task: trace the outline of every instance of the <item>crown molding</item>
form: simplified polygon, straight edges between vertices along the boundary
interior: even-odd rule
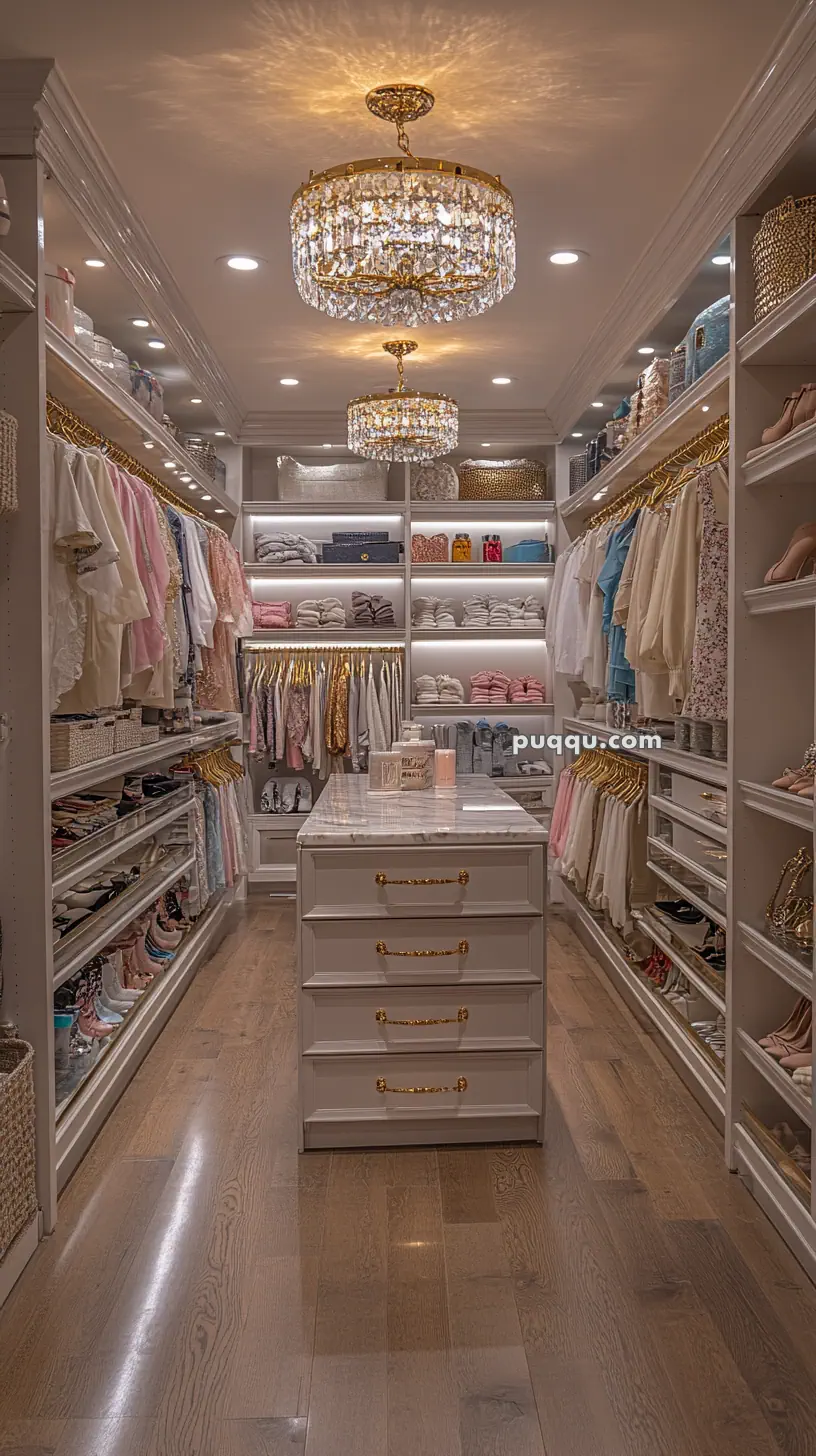
[[[695,273],[707,251],[758,195],[791,148],[812,125],[816,106],[816,0],[802,0],[784,27],[771,54],[741,96],[686,191],[643,252],[624,285],[547,407],[561,439],[644,334],[669,310]]]
[[[238,439],[240,445],[286,449],[291,449],[328,443],[338,445],[347,439],[347,418],[345,409],[322,411],[254,411],[245,416]],[[469,445],[481,441],[486,432],[495,445],[534,446],[555,443],[558,438],[548,413],[542,410],[491,410],[482,411],[459,410],[460,443]]]
[[[50,59],[0,62],[0,146],[6,155],[37,155],[94,242],[111,257],[128,280],[146,314],[150,316],[230,435],[238,433],[244,409],[231,381],[208,342],[202,326],[185,299],[173,273],[140,216],[129,203],[111,161],[80,108],[58,67]]]

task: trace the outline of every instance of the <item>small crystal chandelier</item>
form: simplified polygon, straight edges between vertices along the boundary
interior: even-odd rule
[[[453,450],[458,442],[458,406],[452,398],[443,394],[405,389],[403,357],[419,347],[413,340],[386,341],[381,347],[397,359],[398,383],[396,391],[366,395],[350,401],[348,407],[348,444],[351,451],[370,459],[400,462],[434,459]]]
[[[461,164],[412,156],[404,124],[427,114],[435,102],[432,93],[420,85],[398,83],[379,87],[367,94],[366,105],[378,117],[395,123],[402,157],[376,158],[335,166],[310,177],[293,198],[290,215],[294,276],[303,300],[331,316],[389,326],[447,322],[481,314],[512,290],[515,280],[515,219],[512,195],[497,176]]]

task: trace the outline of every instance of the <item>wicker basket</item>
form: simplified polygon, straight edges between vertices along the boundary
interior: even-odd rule
[[[194,461],[210,479],[215,480],[217,465],[216,448],[213,442],[196,435],[186,435],[184,442],[185,448]]]
[[[765,214],[754,238],[752,249],[755,289],[755,321],[759,321],[781,304],[785,298],[808,280],[816,271],[816,194],[797,198],[787,197],[782,204]]]
[[[0,1038],[0,1258],[35,1215],[38,1208],[35,1179],[35,1120],[32,1047],[23,1040]]]
[[[114,752],[119,753],[140,747],[142,742],[141,733],[141,709],[137,708],[117,713],[114,717]]]
[[[467,500],[541,500],[547,498],[548,471],[545,463],[535,460],[518,459],[502,461],[482,460],[466,460],[458,467],[459,481],[459,498]]]
[[[106,718],[81,720],[52,720],[50,732],[51,748],[51,772],[58,772],[82,766],[86,763],[112,755],[114,751],[115,719],[111,716]]]
[[[387,498],[388,465],[375,462],[358,461],[329,465],[307,465],[287,456],[280,456],[277,461],[278,469],[278,496],[283,501],[324,503],[382,501]]]
[[[158,743],[160,736],[160,729],[158,724],[148,725],[142,724],[140,731],[140,744],[144,746]]]
[[[0,409],[0,516],[18,511],[17,470],[16,452],[18,427],[16,417]]]

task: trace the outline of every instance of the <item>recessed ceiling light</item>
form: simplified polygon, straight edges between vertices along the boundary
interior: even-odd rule
[[[149,440],[144,440],[143,445],[145,449],[154,449],[154,442]]]
[[[90,268],[101,269],[105,267],[107,263],[103,260],[98,258],[85,258],[83,261],[85,265]]]
[[[163,462],[164,468],[171,470],[177,470],[178,466],[176,462],[172,460],[166,460]]]
[[[155,350],[163,350],[166,348],[166,344],[162,341],[158,339],[148,340],[148,347]]]
[[[512,381],[510,377],[504,376],[493,377],[492,381],[494,385],[509,385]]]
[[[259,259],[246,255],[233,255],[228,257],[224,260],[229,268],[235,271],[242,271],[249,272],[257,270],[260,265]]]
[[[201,496],[202,501],[209,501],[212,499],[211,495],[207,494],[202,494],[202,498]]]
[[[190,491],[194,491],[198,489],[197,483],[189,482],[188,487]]]
[[[192,478],[189,474],[185,473],[180,475],[179,480],[185,483],[189,483],[192,479]]]
[[[574,264],[578,262],[580,258],[580,253],[572,250],[561,250],[555,252],[549,256],[549,261],[553,264],[560,266],[566,266]]]
[[[481,442],[481,444],[480,448],[491,448],[491,442]]]
[[[583,437],[583,433],[579,431],[572,432],[572,438],[579,439]]]
[[[226,437],[226,431],[222,430],[215,430],[214,433],[215,437]]]
[[[146,328],[150,327],[150,322],[147,318],[138,317],[131,319],[132,325],[138,328]]]
[[[710,410],[710,406],[706,404],[702,406],[702,412],[707,412]]]
[[[637,352],[641,355],[649,356],[655,354],[655,348],[652,346],[640,346]]]
[[[605,407],[603,401],[592,401],[592,407],[597,409]]]
[[[217,507],[215,509],[215,513],[218,514],[222,514],[226,513],[225,508],[221,508]]]
[[[731,259],[729,254],[716,254],[711,259],[712,264],[719,266],[725,266],[730,264]]]
[[[203,403],[202,398],[198,397],[192,397],[189,402],[194,405],[198,405]]]
[[[295,386],[299,384],[299,380],[295,378],[291,377],[285,377],[280,379],[280,384],[286,386]]]

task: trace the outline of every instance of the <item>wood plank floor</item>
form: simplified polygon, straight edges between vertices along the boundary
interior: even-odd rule
[[[531,1456],[816,1456],[816,1292],[737,1179],[725,1172],[718,1135],[568,929],[556,919],[550,933],[550,1079],[546,1146],[297,1155],[292,908],[263,902],[241,911],[216,956],[204,967],[61,1199],[58,1233],[44,1243],[0,1316],[0,1456]]]

